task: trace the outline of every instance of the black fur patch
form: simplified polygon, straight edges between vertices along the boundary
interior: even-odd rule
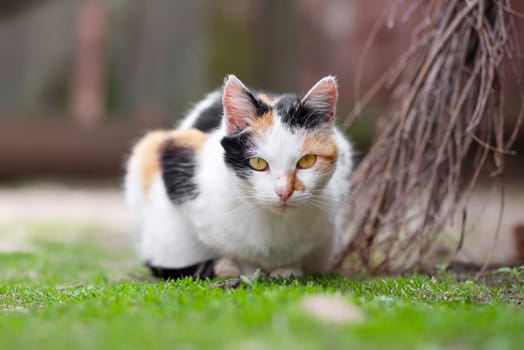
[[[214,260],[209,260],[204,262],[195,264],[187,267],[181,268],[168,268],[156,266],[151,265],[150,263],[146,263],[146,265],[150,270],[153,276],[162,279],[166,280],[173,279],[173,280],[186,277],[191,277],[194,279],[199,278],[203,279],[216,277],[214,275]]]
[[[223,107],[221,99],[217,98],[212,104],[202,111],[198,117],[195,121],[192,127],[197,129],[203,132],[209,132],[219,127],[220,126],[223,114]]]
[[[283,95],[277,103],[275,107],[281,117],[283,123],[293,129],[297,128],[312,129],[316,129],[326,122],[326,118],[331,111],[328,111],[308,106],[307,101],[301,104],[301,100],[298,96],[289,94],[290,95]]]
[[[257,116],[261,116],[266,113],[270,110],[270,107],[265,103],[259,99],[254,96],[250,91],[245,91],[245,92],[249,97],[251,101],[255,108]]]
[[[227,166],[235,172],[237,176],[244,179],[247,178],[251,175],[252,171],[248,164],[248,160],[252,155],[253,143],[251,139],[252,137],[251,133],[247,132],[243,132],[230,136],[226,136],[221,140],[221,144],[224,149],[224,160]]]
[[[166,189],[168,197],[176,204],[180,204],[188,200],[198,197],[198,189],[193,180],[195,172],[195,167],[194,150],[190,148],[177,146],[170,141],[165,143],[160,152],[160,156],[162,172],[162,176]]]
[[[192,127],[197,129],[203,132],[209,132],[219,127],[221,123],[223,115],[223,107],[221,98],[217,98],[212,104],[202,111],[192,126]],[[267,104],[262,101],[258,99],[249,91],[245,90],[244,92],[246,93],[255,108],[255,112],[258,117],[268,112],[270,108]]]

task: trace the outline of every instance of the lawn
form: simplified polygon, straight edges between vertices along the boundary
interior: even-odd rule
[[[524,283],[518,276],[500,272],[486,282],[474,282],[466,277],[447,273],[436,276],[415,275],[396,277],[329,276],[298,279],[258,280],[235,289],[210,288],[210,281],[194,281],[187,279],[167,282],[151,280],[128,248],[104,245],[97,228],[79,223],[55,224],[24,224],[25,233],[31,238],[29,246],[24,251],[0,252],[0,348],[5,349],[208,349],[376,349],[521,349],[524,342]],[[361,321],[341,324],[325,323],[306,313],[302,306],[303,297],[311,294],[334,294],[356,306],[364,316]],[[0,226],[0,240],[14,226]],[[73,230],[75,239],[64,239]]]

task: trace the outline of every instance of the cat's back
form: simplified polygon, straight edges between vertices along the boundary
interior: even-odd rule
[[[219,128],[221,124],[223,115],[222,94],[221,88],[216,90],[208,94],[201,100],[192,107],[186,117],[182,121],[178,127],[178,129],[188,129],[193,128],[205,133],[209,133]]]
[[[222,95],[221,90],[214,90],[193,106],[176,129],[166,130],[157,130],[149,132],[138,141],[133,148],[127,163],[125,186],[126,198],[129,204],[147,201],[154,183],[159,181],[164,182],[166,192],[168,196],[174,203],[178,204],[194,197],[196,192],[196,186],[193,179],[195,171],[197,155],[208,139],[210,133],[220,128],[223,112],[221,99]],[[168,177],[170,181],[164,181]]]
[[[165,191],[169,199],[174,203],[179,204],[196,196],[197,190],[194,178],[196,167],[196,157],[208,139],[209,135],[197,129],[190,129],[160,130],[147,133],[135,146],[128,161],[126,179],[126,191],[128,202],[145,201],[151,197],[150,193],[156,182],[162,182],[165,187]]]

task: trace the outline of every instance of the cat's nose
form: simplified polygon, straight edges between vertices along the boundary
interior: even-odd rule
[[[288,200],[292,193],[293,192],[289,190],[287,186],[282,186],[284,187],[276,187],[275,191],[279,198],[284,202]]]

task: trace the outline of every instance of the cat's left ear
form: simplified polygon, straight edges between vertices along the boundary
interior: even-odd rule
[[[316,83],[306,94],[301,101],[301,104],[308,109],[313,111],[322,118],[325,123],[329,126],[333,126],[335,117],[336,106],[338,97],[338,86],[336,78],[330,75],[323,78]]]
[[[224,109],[224,117],[228,134],[232,134],[247,127],[251,121],[256,117],[256,101],[247,87],[234,75],[228,75],[224,81],[222,102]]]

